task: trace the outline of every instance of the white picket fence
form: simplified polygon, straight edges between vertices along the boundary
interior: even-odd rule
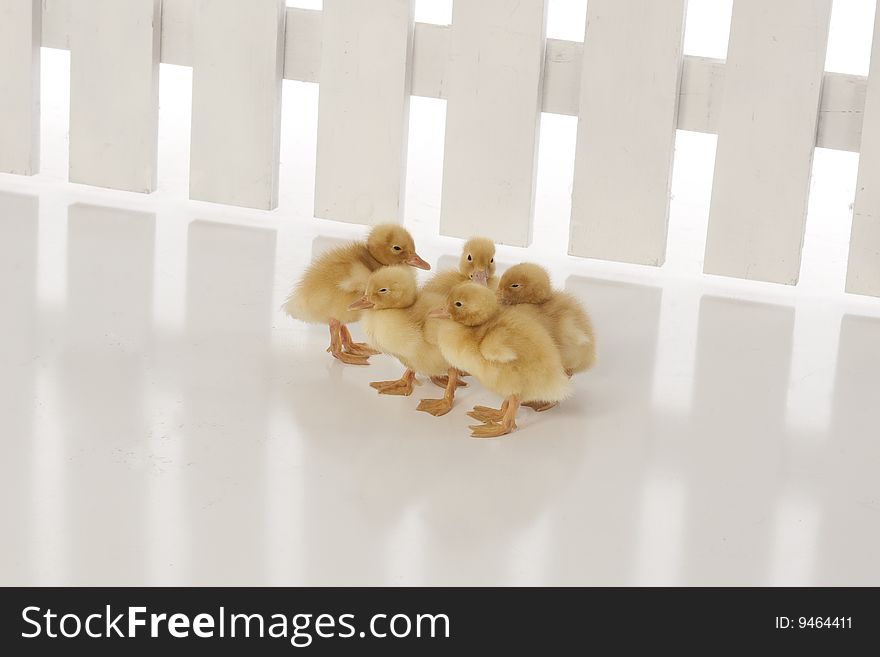
[[[414,0],[324,0],[324,11],[289,8],[279,0],[0,0],[0,171],[30,175],[39,169],[39,46],[71,49],[70,181],[146,193],[156,185],[159,61],[193,67],[190,197],[195,199],[262,209],[277,207],[282,78],[320,83],[315,216],[360,223],[402,219],[410,94],[447,100],[440,232],[466,238],[478,217],[481,229],[499,242],[526,247],[531,240],[540,111],[579,116],[568,252],[572,255],[660,266],[665,257],[675,129],[719,134],[704,272],[793,285],[799,276],[813,149],[817,146],[861,153],[846,290],[880,297],[880,15],[878,11],[870,77],[823,72],[832,0],[734,0],[727,61],[682,55],[686,0],[589,0],[584,43],[545,38],[546,0],[455,0],[452,26],[414,23]]]

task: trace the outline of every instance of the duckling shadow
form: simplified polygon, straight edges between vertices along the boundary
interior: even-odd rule
[[[538,543],[546,543],[547,526],[542,520],[564,498],[581,467],[588,444],[579,436],[558,433],[565,423],[548,415],[532,427],[520,422],[520,429],[510,436],[492,441],[467,439],[464,425],[456,435],[435,442],[432,457],[435,476],[425,484],[419,510],[425,530],[424,551],[425,584],[487,585],[517,582],[522,569],[543,568],[542,560],[553,560],[553,554],[534,554],[520,544],[537,535]]]
[[[420,545],[421,580],[439,584],[447,576],[462,583],[460,564],[464,561],[476,581],[504,581],[505,566],[499,555],[509,551],[508,541],[530,527],[556,497],[577,470],[585,444],[582,440],[554,439],[552,417],[542,431],[523,432],[499,441],[479,441],[469,438],[467,404],[461,399],[451,413],[437,419],[414,409],[420,397],[439,396],[440,391],[427,381],[409,397],[382,397],[367,385],[369,381],[400,376],[401,366],[391,359],[381,358],[368,368],[343,367],[316,361],[291,363],[284,393],[289,414],[304,442],[306,468],[303,484],[308,494],[304,534],[309,536],[307,577],[310,584],[377,584],[399,581],[407,567],[393,555],[412,551],[411,540]],[[406,517],[414,520],[419,536],[400,532]]]
[[[303,486],[308,493],[304,532],[309,538],[306,550],[308,565],[305,569],[309,584],[385,584],[394,565],[389,560],[394,529],[423,486],[433,475],[433,467],[424,438],[424,428],[431,420],[414,411],[420,388],[410,397],[380,396],[367,384],[374,380],[398,378],[403,369],[389,358],[373,357],[371,367],[342,366],[321,353],[322,359],[289,363],[297,368],[288,376],[283,393],[289,417],[302,441],[307,468],[303,475]]]

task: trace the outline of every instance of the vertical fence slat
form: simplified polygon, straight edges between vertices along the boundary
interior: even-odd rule
[[[706,273],[795,285],[799,276],[801,255],[831,7],[831,0],[737,0],[734,5],[720,119],[704,269]]]
[[[191,151],[190,160],[190,197],[194,199],[261,209],[272,209],[277,206],[280,147],[281,87],[282,86],[285,0],[197,0],[194,28]]]
[[[72,5],[71,26],[70,139],[69,179],[74,182],[130,191],[149,192],[155,189],[158,145],[158,95],[160,44],[160,0],[79,0]]]
[[[846,291],[852,293],[880,296],[880,6],[876,12],[870,70],[863,119],[857,188],[854,207],[847,276]]]
[[[482,0],[478,2],[459,0],[454,3],[448,80],[447,109],[440,229],[443,235],[467,237],[476,232],[483,233],[502,243],[524,246],[530,243],[536,170],[536,152],[541,105],[546,13],[545,0],[523,0],[515,4],[505,0]]]
[[[323,7],[323,37],[320,79],[314,212],[316,217],[367,224],[403,220],[410,88],[410,63],[414,18],[414,0],[325,0]]]
[[[0,5],[0,172],[28,175],[36,174],[39,169],[40,125],[40,55],[41,33],[41,0],[4,0]]]
[[[569,253],[575,255],[660,266],[665,258],[670,188],[681,69],[685,0],[658,2],[654,0],[593,0],[589,1],[581,82],[579,117],[572,204]]]

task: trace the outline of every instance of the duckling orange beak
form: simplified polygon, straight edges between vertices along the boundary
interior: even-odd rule
[[[373,308],[375,304],[369,300],[369,298],[365,295],[359,299],[348,306],[348,310],[361,310]]]
[[[486,286],[488,285],[488,276],[486,270],[474,270],[470,277],[473,282]]]
[[[427,318],[446,319],[451,319],[451,316],[445,307],[441,307],[433,310],[429,312],[426,316]]]
[[[421,269],[426,270],[431,270],[431,265],[415,253],[413,253],[404,260],[404,263],[410,266]]]

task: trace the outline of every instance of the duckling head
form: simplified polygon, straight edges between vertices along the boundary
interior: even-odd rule
[[[499,284],[498,291],[502,303],[512,305],[525,303],[534,304],[543,303],[550,299],[552,292],[551,282],[547,271],[541,266],[531,263],[522,263],[509,268],[502,277]]]
[[[381,267],[370,275],[364,296],[350,305],[348,310],[406,308],[415,303],[417,295],[417,288],[415,275],[411,268],[404,265]]]
[[[367,248],[372,257],[384,265],[397,265],[402,264],[430,271],[430,264],[417,255],[413,239],[409,232],[401,226],[396,224],[380,224],[373,227],[367,238]]]
[[[428,317],[444,318],[451,319],[466,326],[478,326],[488,321],[498,313],[500,309],[495,293],[486,286],[471,282],[465,282],[457,285],[449,292],[445,307],[432,312]]]
[[[494,257],[495,253],[495,245],[491,240],[481,237],[473,237],[464,244],[459,267],[460,273],[475,282],[484,285],[488,285],[488,279],[494,275],[495,271]]]

